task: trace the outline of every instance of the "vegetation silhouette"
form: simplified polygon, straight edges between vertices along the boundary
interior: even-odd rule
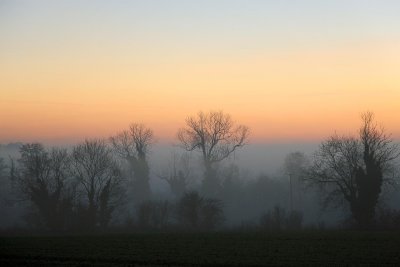
[[[195,191],[191,191],[184,194],[177,204],[177,217],[178,221],[185,229],[194,230],[212,230],[224,221],[222,206],[222,202],[220,200],[211,198],[205,198],[201,196]]]
[[[119,198],[119,188],[122,178],[120,169],[113,155],[111,150],[103,140],[86,140],[85,142],[74,147],[72,154],[73,159],[72,168],[72,174],[81,186],[79,188],[84,196],[82,200],[83,204],[82,206],[86,207],[85,213],[86,217],[85,224],[88,228],[93,228],[96,226],[106,227],[111,219],[111,214],[115,208],[116,202]]]
[[[306,178],[310,183],[321,186],[329,192],[325,202],[336,201],[349,204],[353,218],[360,228],[364,229],[372,227],[375,216],[375,210],[381,191],[383,183],[384,184],[393,182],[393,165],[394,161],[399,155],[398,145],[394,144],[389,135],[386,134],[383,128],[379,128],[375,122],[373,113],[367,112],[362,114],[362,124],[360,129],[358,138],[352,137],[334,135],[322,143],[315,156],[313,164]]]
[[[150,176],[149,178],[150,169],[147,160],[147,156],[150,147],[154,141],[153,131],[145,126],[144,124],[132,123],[129,128],[110,138],[110,140],[115,152],[128,163],[128,172],[131,177],[133,193],[132,194],[135,202],[139,203],[150,199],[151,193],[149,182]]]
[[[242,125],[236,125],[229,115],[220,111],[216,112],[212,111],[208,113],[199,112],[196,116],[187,117],[186,122],[186,127],[180,129],[177,135],[181,145],[186,151],[197,151],[201,153],[205,170],[204,174],[204,178],[202,182],[204,193],[212,196],[217,194],[220,186],[218,179],[215,165],[228,157],[239,148],[244,146],[248,140],[249,134],[249,127]]]
[[[166,174],[160,175],[159,174],[159,178],[167,182],[169,186],[171,191],[174,196],[178,198],[182,196],[187,190],[187,188],[191,174],[190,158],[188,154],[183,154],[179,156],[175,153],[172,156],[172,160],[171,165],[169,169]]]
[[[36,211],[39,215],[32,223],[39,225],[43,224],[50,229],[59,231],[64,230],[67,217],[71,216],[73,196],[71,190],[68,174],[71,166],[71,159],[66,150],[53,148],[51,151],[46,151],[42,144],[34,143],[22,145],[20,149],[21,156],[15,165],[13,162],[10,174],[12,180],[16,182],[18,191],[23,199],[31,201]]]
[[[323,196],[322,207],[333,203],[346,208],[358,229],[399,229],[399,211],[392,207],[384,206],[385,185],[396,183],[396,161],[400,152],[398,147],[383,128],[379,128],[371,112],[362,114],[362,124],[357,137],[334,135],[322,143],[312,158],[300,151],[287,154],[278,178],[263,174],[257,176],[244,172],[233,162],[226,159],[249,142],[249,129],[245,126],[235,124],[229,115],[221,112],[199,112],[196,116],[187,118],[186,127],[179,129],[177,137],[184,153],[170,157],[168,172],[157,176],[167,183],[169,191],[164,193],[150,193],[151,166],[148,160],[149,151],[155,140],[153,131],[142,124],[132,124],[130,128],[106,140],[97,139],[87,140],[70,148],[45,148],[41,143],[29,143],[20,145],[18,158],[11,157],[9,163],[0,157],[1,202],[0,209],[3,214],[11,214],[14,209],[26,226],[34,231],[74,232],[112,231],[118,229],[125,231],[208,231],[234,229],[255,229],[261,231],[298,230],[304,227],[324,228],[327,222],[332,227],[340,227],[340,221],[333,224],[333,217],[321,220],[319,214],[319,196]],[[199,164],[190,160],[190,151],[199,152]],[[347,217],[345,209],[341,215]],[[196,181],[195,177],[203,177]]]

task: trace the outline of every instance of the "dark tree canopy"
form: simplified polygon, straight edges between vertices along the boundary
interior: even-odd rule
[[[213,165],[227,158],[235,151],[239,148],[245,145],[248,140],[249,132],[248,126],[240,125],[236,125],[229,114],[226,114],[221,111],[216,112],[212,112],[207,113],[199,112],[196,116],[188,117],[186,120],[186,127],[182,128],[178,131],[178,139],[183,148],[188,151],[197,151],[201,153],[205,169],[205,176],[203,181],[203,185],[206,193],[214,192],[218,185],[216,177],[215,169]]]
[[[362,114],[362,125],[360,129],[358,138],[352,137],[342,137],[335,135],[323,142],[315,156],[314,162],[307,178],[311,183],[321,185],[330,192],[326,199],[327,203],[333,200],[346,201],[349,205],[353,217],[360,227],[367,228],[371,226],[373,222],[375,214],[375,207],[379,198],[383,184],[390,182],[392,166],[393,161],[399,156],[398,146],[392,142],[390,136],[386,134],[383,128],[379,128],[374,121],[374,117],[372,113],[369,112]]]
[[[153,131],[142,124],[134,123],[130,125],[129,130],[125,130],[110,138],[111,143],[116,153],[128,163],[131,175],[132,176],[133,196],[136,202],[144,201],[149,199],[151,194],[149,182],[150,169],[147,160],[147,155],[150,147],[154,141]]]
[[[191,172],[191,168],[189,160],[190,158],[188,154],[183,154],[178,156],[175,152],[172,156],[172,160],[168,169],[167,172],[159,176],[163,180],[165,180],[168,184],[172,193],[177,197],[181,197],[185,193],[187,188],[188,182]]]
[[[0,157],[0,204],[1,206],[2,202],[7,202],[6,197],[9,190],[9,178],[7,174],[7,170],[8,168],[4,161],[4,159]]]
[[[148,152],[149,146],[153,143],[154,139],[153,131],[145,126],[144,124],[132,123],[127,131],[126,129],[115,136],[110,138],[112,144],[115,150],[121,157],[126,158],[145,159]]]
[[[69,177],[70,158],[66,150],[55,148],[48,152],[40,143],[33,143],[31,144],[24,144],[20,149],[21,157],[17,160],[17,164],[13,164],[11,172],[11,178],[15,180],[18,187],[24,199],[31,201],[37,209],[44,224],[49,228],[55,230],[60,230],[64,227],[65,217],[70,210],[72,205],[72,197],[68,191],[68,185],[67,181]]]
[[[88,227],[93,227],[97,225],[106,227],[111,217],[111,214],[115,208],[121,196],[119,189],[122,179],[121,173],[118,165],[114,158],[111,150],[103,140],[86,140],[85,142],[74,147],[72,155],[73,157],[72,171],[81,186],[85,199],[83,204],[86,208],[84,213],[86,217],[85,221]]]
[[[4,179],[7,176],[6,173],[7,166],[6,165],[3,158],[0,158],[0,179],[1,183],[3,178]]]
[[[198,229],[207,230],[211,230],[218,226],[224,219],[223,214],[222,207],[222,203],[220,200],[211,198],[205,198],[201,196],[195,191],[191,191],[184,194],[178,202],[177,205],[177,218],[180,224],[186,228],[194,230]]]

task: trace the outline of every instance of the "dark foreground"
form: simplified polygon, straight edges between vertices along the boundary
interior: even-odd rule
[[[288,266],[311,265],[319,266],[324,265],[336,265],[345,266],[349,265],[376,266],[400,266],[400,233],[378,232],[368,233],[343,231],[339,232],[264,233],[210,233],[200,234],[188,233],[184,234],[172,233],[114,235],[31,237],[0,237],[0,266],[41,266],[45,265],[54,266],[108,266],[112,265],[129,266],[193,266],[217,265],[224,266],[228,265],[245,266],[280,265]]]

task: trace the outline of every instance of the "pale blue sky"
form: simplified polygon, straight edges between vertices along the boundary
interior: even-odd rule
[[[3,41],[2,48],[9,46],[19,45],[25,41],[31,44],[46,42],[56,45],[64,39],[95,42],[129,42],[135,45],[147,46],[156,43],[160,46],[180,46],[185,47],[208,46],[219,51],[231,47],[238,49],[275,48],[287,47],[328,45],[345,42],[362,42],[380,39],[400,39],[400,1],[368,1],[364,0],[310,1],[242,1],[226,0],[187,1],[180,0],[160,1],[40,1],[0,0],[0,31]]]

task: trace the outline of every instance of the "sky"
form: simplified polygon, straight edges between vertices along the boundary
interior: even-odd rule
[[[396,138],[400,137],[400,2],[380,0],[293,1],[217,0],[187,1],[179,0],[161,1],[40,1],[0,0],[0,143],[19,141],[29,142],[72,143],[86,138],[110,136],[136,122],[144,123],[152,129],[160,142],[170,142],[175,140],[177,129],[184,126],[186,118],[200,111],[221,110],[230,114],[236,122],[249,126],[251,130],[251,142],[309,142],[322,140],[335,132],[346,134],[355,133],[360,123],[360,114],[368,110],[374,112],[377,120]]]

